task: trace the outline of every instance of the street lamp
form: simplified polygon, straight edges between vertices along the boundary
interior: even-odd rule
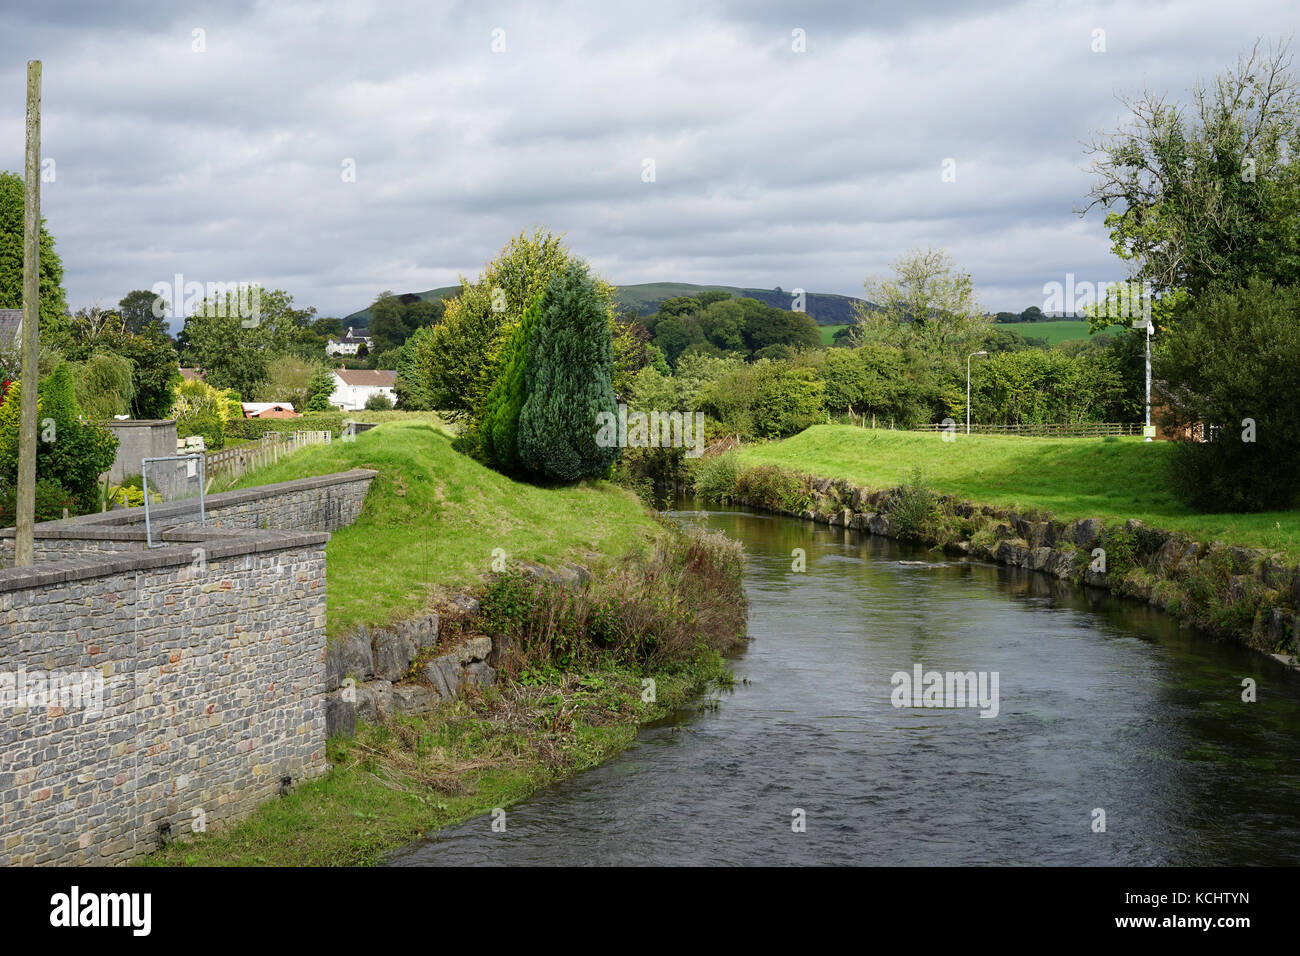
[[[967,359],[966,420],[966,434],[969,435],[971,426],[971,358],[975,356],[988,356],[987,351],[976,351],[969,354]]]
[[[1153,442],[1151,423],[1151,379],[1152,375],[1151,360],[1151,337],[1154,331],[1153,322],[1148,318],[1138,320],[1133,320],[1132,325],[1136,328],[1145,328],[1146,334],[1145,363],[1145,386],[1146,390],[1144,424],[1144,442]]]

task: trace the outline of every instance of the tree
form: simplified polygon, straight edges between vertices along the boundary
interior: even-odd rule
[[[370,395],[367,399],[364,406],[366,410],[391,410],[394,404],[387,394],[380,392]]]
[[[869,308],[860,303],[854,303],[858,344],[874,341],[897,345],[911,344],[931,355],[936,363],[950,362],[976,349],[988,334],[991,323],[975,297],[970,275],[958,272],[947,253],[938,249],[912,250],[894,263],[892,277],[867,278],[864,284],[866,299],[874,306]]]
[[[371,315],[369,330],[374,346],[373,350],[379,352],[401,346],[407,339],[409,332],[405,321],[406,307],[399,298],[388,290],[380,294],[371,306]]]
[[[0,308],[22,308],[25,200],[23,179],[15,174],[0,170]],[[39,323],[43,333],[58,334],[66,329],[68,308],[63,287],[63,266],[54,248],[55,244],[42,217],[40,230]]]
[[[606,473],[618,459],[619,447],[609,442],[597,443],[600,413],[617,414],[612,384],[613,366],[610,301],[583,264],[574,262],[549,282],[543,295],[527,373],[527,398],[520,413],[517,439],[520,461],[533,472],[551,479],[573,481]]]
[[[1174,488],[1186,503],[1199,509],[1218,511],[1252,511],[1293,507],[1300,487],[1300,446],[1294,439],[1300,432],[1300,408],[1293,397],[1300,392],[1300,288],[1278,288],[1256,277],[1243,288],[1209,290],[1180,321],[1178,334],[1166,337],[1152,358],[1156,378],[1167,383],[1166,424],[1175,429],[1203,428],[1209,441],[1176,441],[1170,471]]]
[[[332,409],[330,398],[333,393],[335,385],[332,371],[328,367],[318,365],[310,378],[308,385],[308,396],[305,407],[305,411],[328,411]]]
[[[155,317],[153,310],[154,303],[157,297],[154,292],[146,290],[132,290],[118,302],[123,330],[137,334],[152,332],[167,336],[166,320]]]
[[[528,307],[555,276],[564,272],[572,258],[560,237],[540,229],[514,237],[486,267],[475,283],[462,277],[459,293],[446,302],[443,321],[415,333],[404,376],[406,392],[457,420],[468,421],[475,429],[485,399],[497,378],[501,350]],[[612,320],[613,287],[596,278],[596,289]]]
[[[1082,215],[1097,207],[1104,208],[1115,254],[1134,264],[1135,279],[1149,284],[1157,305],[1168,292],[1184,292],[1195,298],[1214,284],[1240,286],[1253,276],[1280,283],[1291,282],[1300,271],[1300,87],[1290,72],[1291,58],[1286,41],[1266,51],[1258,43],[1210,85],[1197,84],[1189,109],[1149,91],[1136,98],[1120,99],[1133,115],[1127,127],[1097,135],[1089,145],[1095,179]],[[1158,330],[1177,320],[1177,309],[1153,310]],[[1186,308],[1191,300],[1183,297],[1177,308]],[[1114,321],[1113,317],[1097,317],[1094,322]]]
[[[70,511],[75,514],[89,513],[98,505],[98,478],[114,464],[118,439],[104,427],[81,421],[82,411],[76,401],[75,384],[71,366],[65,362],[58,365],[50,376],[39,383],[36,401],[40,426],[36,465],[38,478],[56,483],[68,496]],[[13,382],[0,409],[0,483],[13,487],[17,480],[20,411],[23,398],[19,384]]]
[[[169,416],[175,387],[181,378],[177,365],[177,354],[168,337],[155,329],[136,334],[123,330],[119,324],[101,327],[91,335],[87,325],[64,340],[63,351],[69,360],[84,362],[97,353],[109,353],[120,357],[130,362],[131,382],[128,413],[136,419],[162,419]]]
[[[269,328],[263,326],[245,327],[238,309],[232,306],[233,292],[225,303],[211,300],[199,307],[185,322],[184,333],[187,345],[185,357],[189,363],[201,369],[206,380],[216,388],[232,388],[245,400],[252,401],[256,393],[268,381],[268,366]]]
[[[480,431],[479,450],[484,462],[505,473],[516,473],[522,469],[518,445],[519,420],[527,395],[528,375],[535,332],[542,311],[543,293],[527,310],[502,353],[501,371],[495,384],[487,396]]]

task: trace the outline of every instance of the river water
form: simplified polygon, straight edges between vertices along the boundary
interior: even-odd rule
[[[793,519],[738,511],[708,511],[688,500],[677,515],[737,537],[747,549],[751,644],[733,662],[737,685],[708,707],[693,706],[666,723],[643,730],[629,751],[508,809],[504,833],[485,815],[441,831],[393,856],[393,865],[848,864],[881,865],[1213,865],[1300,864],[1300,676],[1266,657],[1186,631],[1161,613],[1017,569],[937,559],[919,548]],[[998,712],[987,718],[974,708],[894,707],[892,675],[925,670],[998,673]],[[1256,703],[1241,700],[1245,678],[1256,681]],[[794,572],[795,548],[805,551],[806,571]]]

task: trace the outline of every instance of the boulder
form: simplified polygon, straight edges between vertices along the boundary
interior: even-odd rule
[[[482,688],[494,684],[496,679],[496,670],[483,661],[478,661],[471,664],[465,669],[464,682],[466,686]]]
[[[469,594],[457,594],[451,598],[449,602],[454,609],[463,615],[470,616],[476,615],[479,613],[481,606],[479,601]]]
[[[514,648],[513,641],[508,635],[498,634],[491,638],[492,649],[486,661],[495,668],[500,668],[508,661]]]
[[[462,681],[461,662],[455,653],[441,656],[430,661],[424,666],[423,673],[430,686],[444,699],[452,700],[458,692]]]
[[[378,629],[372,632],[374,672],[375,676],[386,681],[396,681],[405,676],[419,649],[412,638],[402,631],[395,629]]]
[[[466,664],[475,661],[485,661],[492,654],[492,640],[488,637],[474,637],[457,649],[454,653],[459,663]]]
[[[435,612],[421,616],[405,620],[394,626],[394,630],[413,645],[416,655],[421,650],[437,643],[439,628],[439,617]]]
[[[849,526],[854,530],[864,532],[869,530],[868,525],[868,515],[863,513],[853,513]]]
[[[416,715],[429,712],[436,708],[440,701],[439,694],[432,688],[416,683],[407,683],[394,686],[392,695],[394,711],[398,714],[405,715]]]
[[[350,701],[343,699],[343,691],[335,691],[324,695],[326,733],[327,737],[332,737],[340,734],[349,737],[354,736],[356,725],[356,712],[355,705]]]
[[[379,679],[355,686],[355,718],[373,723],[379,723],[390,718],[394,711],[393,694],[394,686],[387,680]]]
[[[1016,566],[1023,566],[1029,554],[1029,550],[1022,539],[1010,539],[1000,542],[995,552],[995,558],[1001,563]]]
[[[374,665],[369,633],[367,629],[362,626],[326,643],[326,691],[337,689],[341,684],[343,679],[350,676],[358,680],[363,681],[374,676]]]
[[[1054,553],[1052,549],[1048,547],[1035,547],[1029,551],[1024,561],[1024,567],[1031,570],[1038,571],[1046,571]]]
[[[1074,544],[1078,547],[1089,551],[1100,544],[1101,538],[1104,531],[1104,524],[1100,519],[1089,518],[1075,521],[1070,527],[1070,536]]]

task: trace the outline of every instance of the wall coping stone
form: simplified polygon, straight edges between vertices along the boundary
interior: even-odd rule
[[[129,526],[144,524],[144,507],[120,509],[37,523],[33,528],[34,538],[115,540],[124,541],[144,540],[144,531]],[[210,495],[205,498],[205,509],[212,510],[235,506],[267,497],[372,479],[378,474],[377,470],[357,468],[348,471],[258,486]],[[150,519],[164,522],[177,517],[189,519],[197,516],[197,498],[150,506]],[[17,530],[11,527],[0,529],[0,539],[13,538]]]

